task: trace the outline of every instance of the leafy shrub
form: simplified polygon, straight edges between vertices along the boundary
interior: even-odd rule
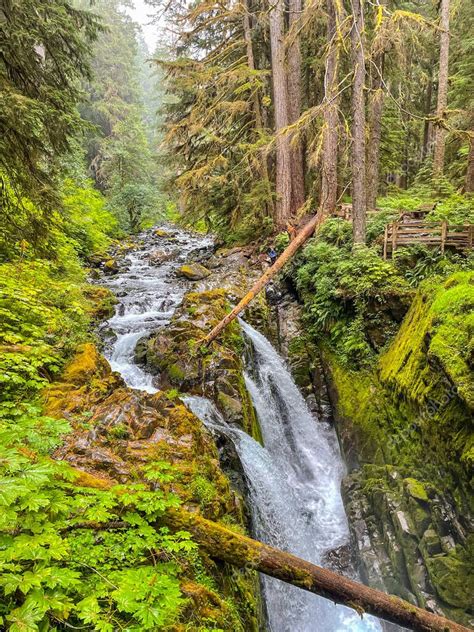
[[[397,209],[386,208],[368,215],[367,222],[367,241],[369,244],[373,244],[375,240],[384,234],[385,228],[387,225],[395,221],[399,215],[399,210]]]
[[[15,393],[22,396],[33,393],[44,385],[47,380],[56,373],[66,358],[85,336],[89,322],[81,286],[70,280],[55,276],[55,271],[51,263],[38,261],[15,264],[5,264],[0,267],[0,317],[2,324],[0,335],[0,383],[5,397]]]
[[[186,532],[171,535],[166,528],[154,526],[164,510],[179,505],[177,497],[157,489],[151,492],[142,483],[114,490],[86,489],[74,484],[77,475],[69,465],[49,459],[48,452],[61,441],[61,436],[67,429],[65,422],[42,417],[31,407],[14,407],[1,405],[0,413],[0,626],[11,631],[48,629],[48,625],[74,627],[87,625],[88,629],[109,632],[117,629],[144,630],[160,629],[174,622],[185,602],[181,594],[178,577],[180,557],[196,549]],[[150,551],[160,551],[160,561],[155,561]]]
[[[378,311],[390,299],[404,297],[408,289],[406,282],[401,278],[393,264],[382,260],[375,249],[363,247],[352,250],[348,247],[338,247],[320,239],[311,241],[303,251],[302,262],[296,273],[296,287],[304,303],[306,316],[310,331],[315,337],[329,341],[339,355],[342,361],[360,366],[370,362],[376,352],[367,335],[368,328],[378,318]]]
[[[462,195],[455,193],[446,199],[439,201],[434,210],[429,213],[428,218],[437,221],[446,221],[450,224],[474,224],[474,195]]]
[[[111,240],[118,233],[117,221],[111,213],[106,210],[104,196],[94,189],[89,181],[80,184],[69,178],[63,184],[61,197],[63,206],[48,217],[28,199],[20,199],[10,187],[7,179],[2,176],[6,202],[0,210],[0,261],[11,261],[19,258],[33,260],[37,258],[48,259],[65,268],[75,267],[78,271],[77,255],[86,258],[92,254],[105,252]]]
[[[290,237],[287,231],[284,231],[280,233],[275,237],[274,244],[275,248],[278,253],[282,253],[289,244],[290,242]]]
[[[105,252],[110,244],[112,237],[116,236],[118,229],[118,222],[111,212],[107,210],[104,196],[92,187],[92,181],[86,181],[81,187],[71,179],[67,179],[63,185],[63,195],[64,213],[63,228],[66,235],[73,240],[77,252],[84,258],[97,253],[101,254]]]
[[[320,230],[319,237],[326,242],[338,246],[346,246],[350,244],[352,239],[352,227],[350,222],[339,218],[329,218],[324,223]]]

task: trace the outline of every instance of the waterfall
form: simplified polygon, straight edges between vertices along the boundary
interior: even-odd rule
[[[241,322],[246,338],[252,346],[252,361],[246,372],[245,379],[257,413],[264,441],[264,447],[241,430],[228,425],[210,401],[197,397],[186,397],[187,406],[214,432],[220,432],[232,440],[238,453],[247,482],[254,535],[257,539],[292,553],[314,563],[321,564],[324,553],[349,541],[349,530],[340,493],[340,485],[344,469],[334,430],[327,424],[315,421],[284,363],[267,339],[249,325]],[[268,616],[268,625],[271,632],[345,632],[380,631],[380,626],[375,619],[367,616],[362,619],[352,610],[306,592],[278,580],[262,576],[262,583]]]

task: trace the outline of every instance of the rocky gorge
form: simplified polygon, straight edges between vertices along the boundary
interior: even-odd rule
[[[263,441],[261,422],[246,379],[246,368],[255,352],[237,321],[205,352],[199,342],[245,292],[267,265],[256,250],[239,248],[215,250],[210,240],[168,226],[147,233],[127,252],[124,248],[105,264],[98,280],[115,292],[120,302],[112,315],[108,296],[109,320],[101,326],[102,350],[110,365],[93,345],[85,345],[46,395],[47,413],[71,418],[75,430],[57,454],[93,476],[121,483],[139,476],[139,463],[169,462],[175,470],[174,480],[167,484],[188,508],[238,529],[252,529],[249,485],[233,441],[224,433],[210,431],[183,403],[186,395],[210,400],[229,427],[241,430],[258,443]],[[267,337],[285,360],[313,418],[315,433],[335,427],[346,466],[342,487],[351,539],[324,551],[323,563],[352,576],[359,573],[368,584],[469,624],[469,526],[466,522],[466,457],[451,479],[462,483],[445,487],[424,480],[428,473],[410,453],[419,440],[419,430],[414,426],[418,413],[411,393],[394,390],[408,360],[397,361],[398,354],[413,355],[397,340],[388,351],[391,360],[380,366],[399,366],[399,371],[360,376],[345,369],[305,331],[304,314],[290,283],[281,278],[260,295],[245,314],[245,321]],[[196,569],[186,569],[183,575],[184,593],[190,597],[196,626],[209,617],[224,629],[258,629],[265,625],[265,607],[254,571],[237,572],[202,554],[198,565],[210,580],[201,584]],[[447,401],[436,412],[437,416],[454,405],[469,414],[470,399],[453,391],[453,379],[436,380],[436,397],[446,393]],[[456,429],[451,427],[441,439],[445,444]],[[417,352],[422,373],[425,367],[422,350]],[[414,318],[409,314],[403,324],[399,336]],[[150,298],[150,283],[155,291],[158,277],[159,291]]]

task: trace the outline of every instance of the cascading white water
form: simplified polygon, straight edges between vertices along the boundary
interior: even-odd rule
[[[339,489],[343,468],[334,431],[327,425],[315,422],[283,362],[267,340],[247,324],[241,324],[253,348],[253,363],[246,376],[246,382],[260,421],[265,448],[240,429],[229,426],[210,402],[204,398],[186,397],[187,404],[212,431],[223,433],[233,441],[239,455],[248,485],[255,537],[314,562],[320,562],[325,552],[348,541],[348,529]],[[126,256],[124,271],[106,280],[106,284],[117,293],[120,301],[113,318],[106,323],[105,328],[113,332],[114,340],[105,350],[113,370],[119,371],[129,386],[150,392],[155,392],[151,377],[134,362],[134,351],[137,342],[141,337],[167,323],[189,285],[175,277],[176,268],[196,251],[210,246],[210,239],[178,230],[174,232],[172,240],[159,239],[159,248],[173,257],[159,266],[152,266],[148,257],[155,244],[152,234],[144,237],[144,247]],[[372,618],[361,619],[351,611],[276,580],[263,578],[270,632],[350,632],[380,630],[378,623]]]
[[[315,421],[283,361],[266,338],[249,325],[241,321],[241,326],[252,347],[253,362],[244,376],[257,413],[268,458],[272,464],[272,470],[278,473],[278,496],[283,493],[276,507],[268,508],[268,482],[258,487],[251,483],[251,506],[259,507],[253,514],[255,535],[267,543],[278,546],[309,561],[320,564],[325,553],[349,542],[349,531],[340,491],[344,468],[334,429],[328,424]],[[318,630],[329,632],[380,630],[380,626],[375,619],[368,617],[362,619],[350,610],[270,578],[264,578],[263,583],[267,601],[269,624],[272,632],[306,632]],[[283,531],[274,529],[274,514],[285,527]]]
[[[135,348],[139,339],[167,323],[182,299],[188,284],[177,278],[175,274],[177,268],[185,262],[196,252],[210,247],[213,240],[205,236],[193,235],[186,231],[174,229],[171,238],[155,237],[150,233],[143,235],[143,247],[134,251],[126,256],[123,262],[124,271],[115,276],[100,280],[118,294],[119,302],[114,316],[104,325],[104,329],[111,331],[115,338],[112,344],[106,346],[105,354],[113,369],[121,374],[128,386],[153,393],[157,390],[153,385],[153,376],[145,372],[134,361]],[[152,264],[148,257],[156,246],[165,255],[166,260],[158,266]]]
[[[348,542],[349,536],[348,526],[340,493],[340,484],[344,469],[334,431],[329,425],[315,421],[283,361],[268,341],[248,324],[241,322],[245,335],[252,345],[253,362],[245,378],[260,422],[265,448],[241,430],[228,425],[210,401],[199,397],[186,397],[187,406],[214,432],[219,432],[229,437],[235,445],[247,480],[254,533],[256,538],[290,552],[315,563],[321,563],[324,553]],[[378,622],[370,617],[361,618],[354,612],[272,578],[262,577],[270,632],[356,632],[381,630]]]

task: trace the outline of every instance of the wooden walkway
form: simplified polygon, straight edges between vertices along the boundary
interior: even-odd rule
[[[450,247],[460,250],[472,249],[474,245],[474,225],[452,225],[445,222],[431,222],[424,220],[409,220],[407,221],[396,221],[386,226],[384,235],[383,252],[384,259],[388,258],[389,254],[393,254],[396,249],[401,246],[417,244],[421,244],[429,246],[439,246],[442,253],[444,253],[446,247]]]

